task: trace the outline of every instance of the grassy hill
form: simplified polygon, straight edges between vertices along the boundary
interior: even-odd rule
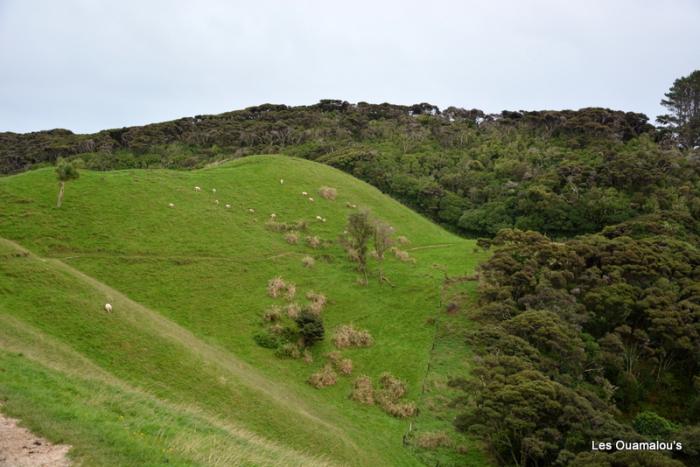
[[[431,418],[422,410],[417,418],[399,419],[349,399],[353,380],[362,373],[376,380],[385,370],[408,383],[407,399],[421,407],[444,402],[445,380],[451,371],[468,369],[468,356],[459,336],[444,340],[438,367],[428,367],[437,334],[442,335],[451,318],[444,313],[444,278],[469,275],[486,254],[475,252],[474,243],[449,233],[366,184],[338,170],[317,163],[281,156],[254,156],[190,172],[163,170],[83,171],[79,180],[68,183],[63,208],[55,209],[56,183],[53,169],[40,169],[0,179],[0,399],[3,411],[24,421],[30,428],[52,440],[73,445],[72,458],[87,465],[111,464],[310,465],[412,465],[437,459],[445,463],[481,465],[487,462],[476,443],[452,433],[449,413]],[[327,338],[312,348],[313,362],[280,358],[254,342],[253,336],[263,328],[262,313],[272,305],[285,303],[266,294],[267,282],[277,275],[296,284],[299,303],[310,290],[322,293],[329,299],[323,314]],[[416,263],[387,258],[383,267],[390,284],[371,276],[367,287],[357,284],[358,273],[336,240],[354,209],[349,204],[367,208],[412,242],[404,248]],[[353,373],[329,388],[314,389],[305,380],[325,364],[325,354],[334,349],[330,337],[338,326],[351,323],[370,332],[376,342],[370,348],[344,349],[343,356],[353,360]],[[295,246],[264,226],[273,212],[279,222],[307,221],[309,227],[301,236],[314,235],[328,242],[315,250],[301,241]],[[439,448],[426,450],[412,442],[431,430],[445,431],[462,447],[459,459]],[[337,200],[327,200],[317,194],[320,186],[337,188]],[[313,268],[304,267],[301,259],[308,254],[316,260]],[[466,283],[460,292],[467,297],[474,289]],[[114,305],[112,314],[102,311],[106,301]]]

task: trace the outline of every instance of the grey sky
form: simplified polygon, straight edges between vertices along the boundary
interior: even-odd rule
[[[0,0],[0,131],[29,131],[59,127],[81,132],[147,123],[198,114],[217,113],[263,103],[312,104],[322,98],[405,104],[427,101],[443,108],[452,105],[489,111],[575,108],[597,106],[643,112],[653,118],[662,110],[657,104],[674,79],[700,68],[700,0],[596,0],[364,1],[178,1]]]

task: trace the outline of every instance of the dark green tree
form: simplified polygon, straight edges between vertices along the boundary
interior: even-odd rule
[[[668,109],[670,113],[658,116],[657,121],[672,130],[677,136],[680,143],[688,149],[700,145],[700,70],[696,70],[687,76],[675,80],[673,85],[665,95],[665,99],[661,100],[662,105]]]

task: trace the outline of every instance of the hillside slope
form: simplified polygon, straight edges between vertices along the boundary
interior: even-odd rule
[[[63,208],[55,209],[56,183],[52,169],[42,169],[0,179],[0,229],[2,261],[0,265],[0,395],[6,411],[53,441],[73,444],[72,458],[90,465],[131,461],[169,463],[225,465],[229,463],[299,465],[334,463],[357,465],[413,465],[419,459],[401,443],[409,428],[420,430],[420,423],[394,418],[375,408],[348,399],[354,377],[365,374],[375,379],[386,370],[408,383],[407,400],[424,403],[424,381],[441,306],[440,286],[444,277],[469,275],[484,253],[474,253],[474,242],[453,236],[366,184],[335,169],[311,162],[280,156],[255,156],[191,172],[126,170],[106,173],[83,171],[80,179],[68,184]],[[253,336],[262,329],[262,312],[281,301],[267,297],[267,282],[276,275],[295,283],[299,303],[310,290],[322,293],[329,299],[323,315],[327,338],[312,348],[313,362],[276,357],[271,350],[256,345]],[[390,284],[371,277],[367,286],[357,285],[358,274],[337,242],[352,206],[367,207],[412,242],[403,247],[416,262],[387,258],[382,266]],[[330,337],[338,326],[351,323],[370,332],[376,342],[371,348],[342,350],[354,362],[353,376],[340,378],[337,385],[319,390],[305,383],[309,375],[324,365],[326,353],[334,349]],[[279,222],[307,221],[300,244],[289,244],[282,234],[264,228],[272,213]],[[486,461],[472,442],[461,461],[477,465]],[[326,200],[316,193],[322,185],[338,189],[337,200]],[[315,249],[303,243],[304,236],[319,236],[324,244]],[[308,254],[316,259],[314,268],[305,268],[300,259]],[[115,306],[111,315],[102,311],[105,301]],[[462,370],[469,363],[457,355]]]

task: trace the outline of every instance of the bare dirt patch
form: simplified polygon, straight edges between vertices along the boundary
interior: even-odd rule
[[[66,456],[71,446],[65,445],[55,445],[43,438],[36,436],[25,428],[18,426],[18,421],[0,413],[0,467],[70,467],[70,462]]]

